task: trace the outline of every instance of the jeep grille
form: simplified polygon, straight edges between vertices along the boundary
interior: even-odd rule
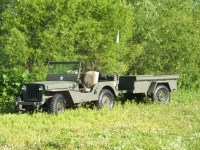
[[[24,94],[24,101],[41,101],[42,99],[42,94],[40,90],[39,89],[41,85],[35,84],[27,84],[26,87],[26,92]]]

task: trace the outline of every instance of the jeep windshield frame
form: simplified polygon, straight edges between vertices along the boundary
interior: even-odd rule
[[[48,68],[47,81],[77,81],[77,80],[79,76],[81,67],[81,63],[79,62],[49,62]]]

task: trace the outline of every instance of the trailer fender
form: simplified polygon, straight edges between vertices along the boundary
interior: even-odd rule
[[[150,96],[154,91],[157,85],[157,82],[152,82],[149,87],[148,92],[147,90],[147,95],[149,95]]]
[[[151,96],[152,94],[152,92],[153,94],[155,90],[158,85],[162,85],[166,86],[169,90],[171,93],[171,87],[170,89],[169,83],[165,82],[166,83],[160,82],[152,82],[149,87],[148,92],[147,90],[147,95]]]

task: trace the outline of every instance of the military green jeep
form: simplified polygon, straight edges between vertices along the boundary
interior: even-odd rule
[[[114,100],[118,95],[117,86],[118,82],[114,76],[109,76],[111,77],[100,79],[99,72],[95,71],[89,71],[83,74],[81,72],[81,62],[50,62],[49,65],[48,73],[46,77],[46,81],[38,82],[25,83],[21,84],[20,89],[19,95],[16,101],[16,108],[17,112],[22,112],[28,110],[35,110],[37,111],[46,110],[51,113],[57,113],[64,112],[65,108],[73,106],[75,104],[83,102],[90,102],[94,101],[97,107],[107,107],[112,108],[114,104]]]
[[[168,103],[170,100],[170,92],[177,90],[177,79],[180,77],[177,75],[144,75],[120,76],[116,78],[115,76],[109,76],[102,78],[100,73],[96,71],[88,71],[82,74],[81,71],[81,62],[49,62],[49,70],[46,79],[46,81],[40,82],[25,83],[20,85],[20,91],[16,101],[16,110],[19,112],[27,110],[34,110],[39,111],[44,109],[51,113],[56,113],[63,112],[65,108],[70,107],[82,102],[95,102],[97,107],[105,107],[112,108],[114,104],[114,99],[120,95],[123,95],[125,99],[132,99],[138,96],[147,96],[151,98],[158,103]]]

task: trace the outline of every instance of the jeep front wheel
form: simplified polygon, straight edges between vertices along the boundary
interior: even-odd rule
[[[64,112],[65,108],[65,100],[63,95],[61,94],[55,94],[50,101],[49,110],[50,113],[52,113],[56,114]]]

